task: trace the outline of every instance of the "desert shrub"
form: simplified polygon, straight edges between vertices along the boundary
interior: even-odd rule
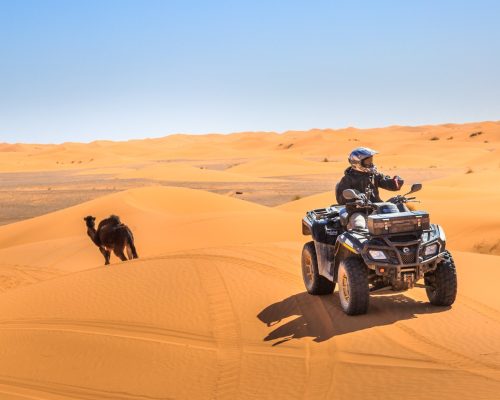
[[[469,167],[466,172],[466,174],[470,174],[473,173],[473,170]]]
[[[301,196],[299,195],[295,195],[292,199],[292,201],[295,201],[301,199]]]
[[[430,138],[431,141],[435,141],[439,140],[439,137],[435,136],[431,137],[433,138]]]
[[[500,253],[500,241],[492,242],[487,242],[483,240],[483,241],[474,244],[473,249],[474,252],[485,254],[494,254],[496,255]]]

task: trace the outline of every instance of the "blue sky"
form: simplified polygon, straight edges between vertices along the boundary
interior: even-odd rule
[[[53,142],[154,137],[177,133],[231,132],[252,130],[279,131],[295,129],[385,126],[395,124],[411,125],[500,119],[500,2],[479,0],[352,1],[252,1],[58,0],[0,0],[0,142]]]

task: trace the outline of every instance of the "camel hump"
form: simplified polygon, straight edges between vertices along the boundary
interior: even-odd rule
[[[121,221],[119,216],[115,215],[112,215],[107,219],[111,222],[109,223],[117,224],[117,225],[121,224]]]
[[[98,226],[98,230],[99,230],[106,225],[116,226],[121,224],[121,221],[119,217],[120,216],[112,215],[111,216],[101,221]]]

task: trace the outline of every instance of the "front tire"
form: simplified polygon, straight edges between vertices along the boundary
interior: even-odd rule
[[[319,295],[332,294],[334,289],[334,283],[319,274],[317,258],[314,242],[312,241],[305,244],[302,251],[302,260],[301,258],[303,280],[308,293],[314,295]]]
[[[358,315],[366,313],[369,305],[369,290],[368,273],[367,268],[362,259],[354,256],[350,256],[340,262],[338,270],[339,299],[342,310],[348,315]]]
[[[451,255],[447,250],[444,254],[444,259],[438,263],[436,270],[429,273],[425,274],[424,279],[426,287],[426,292],[429,300],[432,305],[441,306],[450,306],[455,302],[457,291],[457,280],[455,264]]]

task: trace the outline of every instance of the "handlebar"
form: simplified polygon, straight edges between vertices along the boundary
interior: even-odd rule
[[[357,192],[357,199],[353,203],[357,209],[376,209],[376,207],[370,200],[371,195],[371,191],[367,191],[367,193],[361,193]],[[416,197],[405,197],[405,195],[397,195],[393,197],[386,201],[397,205],[400,204],[404,204],[410,202],[421,202],[416,199],[415,201]]]

